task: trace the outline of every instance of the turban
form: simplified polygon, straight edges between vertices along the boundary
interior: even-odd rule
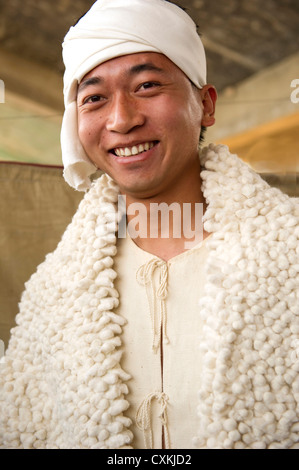
[[[64,167],[64,178],[71,186],[78,190],[85,191],[91,186],[89,177],[97,169],[87,156],[79,140],[77,120],[77,106],[76,102],[78,85],[84,76],[97,66],[106,61],[124,55],[142,52],[155,52],[163,54],[182,70],[186,75],[198,88],[202,88],[206,83],[206,62],[204,49],[193,20],[181,9],[175,5],[164,0],[98,0],[76,25],[71,27],[64,39],[63,46],[63,58],[65,66],[64,83],[64,95],[65,111],[62,124],[61,135],[62,156]]]

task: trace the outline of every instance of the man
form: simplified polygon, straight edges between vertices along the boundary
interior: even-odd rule
[[[98,168],[105,174],[92,184],[54,253],[50,254],[27,284],[5,360],[2,417],[3,447],[50,448],[299,448],[298,411],[299,386],[298,377],[298,208],[292,200],[267,184],[224,146],[210,146],[197,153],[201,129],[214,123],[216,92],[206,81],[204,52],[194,24],[181,9],[163,0],[99,0],[67,35],[64,44],[66,109],[62,129],[62,148],[66,180],[77,189],[85,190],[90,186],[89,175]],[[160,204],[173,209],[166,238],[163,217],[153,224],[153,210]],[[120,237],[121,214],[118,210],[120,195],[124,196],[128,233]],[[136,223],[136,206],[145,215]],[[197,223],[200,210],[204,213],[202,226]]]

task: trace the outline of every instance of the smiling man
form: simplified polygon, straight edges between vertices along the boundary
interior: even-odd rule
[[[203,47],[192,19],[182,10],[166,0],[98,0],[91,9],[66,35],[63,47],[65,67],[64,87],[65,109],[61,137],[65,179],[70,185],[86,194],[56,250],[48,256],[27,284],[20,305],[20,311],[3,364],[1,406],[1,439],[3,448],[82,448],[105,449],[133,448],[210,449],[298,448],[299,339],[298,304],[298,207],[294,201],[267,184],[223,145],[198,148],[204,129],[214,124],[216,90],[206,82],[206,65]],[[91,184],[89,177],[98,169],[105,173]],[[136,225],[136,210],[143,214]],[[124,220],[126,225],[125,236],[120,227]]]
[[[92,70],[83,80],[79,87],[77,100],[78,106],[79,137],[87,154],[94,164],[110,175],[119,186],[121,191],[135,198],[150,198],[162,194],[164,199],[164,193],[185,186],[188,179],[188,192],[192,189],[191,181],[197,189],[200,185],[198,175],[200,168],[198,156],[198,144],[202,125],[211,125],[214,121],[213,115],[214,109],[210,93],[211,86],[207,85],[200,90],[195,88],[183,72],[164,55],[152,52],[132,54],[110,60]],[[213,88],[213,99],[216,94]],[[171,200],[176,198],[171,194]]]
[[[198,156],[198,145],[202,126],[208,126],[214,124],[214,106],[216,99],[215,88],[207,84],[201,89],[196,88],[187,77],[175,64],[162,54],[153,52],[146,52],[127,55],[110,60],[96,67],[84,77],[78,88],[77,102],[78,114],[78,135],[86,153],[95,166],[105,172],[117,183],[121,193],[126,195],[127,207],[141,201],[147,208],[150,214],[149,207],[161,202],[170,204],[174,202],[182,206],[188,203],[192,206],[196,203],[205,203],[201,190],[200,163]],[[153,241],[151,237],[138,238],[138,245],[166,260],[182,251],[186,241],[183,236],[178,238],[173,237],[169,237]]]

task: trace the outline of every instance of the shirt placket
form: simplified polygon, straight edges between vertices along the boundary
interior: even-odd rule
[[[145,287],[147,296],[153,337],[152,344],[153,355],[162,351],[162,340],[165,344],[169,343],[169,339],[167,335],[167,319],[166,300],[168,292],[168,263],[159,259],[151,259],[140,267],[135,275],[138,283]],[[162,379],[162,389],[152,391],[144,398],[137,411],[136,416],[136,425],[143,431],[145,448],[153,448],[154,443],[153,439],[152,422],[152,404],[154,400],[158,402],[160,409],[159,417],[164,431],[164,440],[166,448],[170,448],[170,443],[167,418],[167,405],[169,398],[163,391],[163,376]]]

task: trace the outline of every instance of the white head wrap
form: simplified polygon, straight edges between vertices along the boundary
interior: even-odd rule
[[[206,83],[206,62],[204,48],[196,30],[196,25],[184,11],[175,5],[164,0],[98,0],[73,28],[72,26],[64,39],[63,48],[63,58],[65,66],[64,85],[64,91],[65,111],[62,124],[61,137],[62,157],[64,165],[64,177],[68,184],[78,190],[85,191],[91,186],[89,177],[97,169],[87,156],[79,140],[77,124],[77,87],[84,76],[94,68],[104,62],[113,58],[129,54],[141,52],[155,52],[162,53],[181,69],[198,88],[202,88]]]

